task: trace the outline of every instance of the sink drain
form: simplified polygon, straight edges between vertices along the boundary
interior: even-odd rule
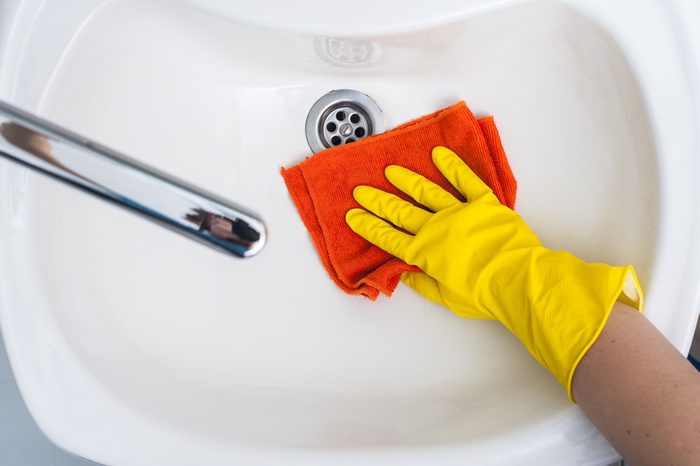
[[[324,95],[315,102],[308,114],[306,122],[306,137],[311,150],[315,153],[325,149],[354,142],[374,134],[382,133],[385,129],[385,122],[380,108],[369,96],[354,90],[344,89],[332,91]]]

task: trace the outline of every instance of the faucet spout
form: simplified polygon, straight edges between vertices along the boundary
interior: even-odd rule
[[[137,161],[5,102],[0,101],[0,156],[33,169],[57,180],[138,214],[153,222],[224,253],[239,257],[250,257],[260,252],[266,243],[267,233],[263,220],[253,212],[147,165]]]

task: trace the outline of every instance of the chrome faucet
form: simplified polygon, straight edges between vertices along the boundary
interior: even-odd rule
[[[167,174],[4,102],[0,101],[0,156],[16,162],[138,214],[151,221],[222,252],[239,257],[249,257],[255,255],[264,247],[267,236],[263,220],[252,212]]]

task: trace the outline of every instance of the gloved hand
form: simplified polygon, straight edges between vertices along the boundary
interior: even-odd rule
[[[394,186],[427,208],[422,209],[396,196],[369,186],[357,186],[352,195],[367,211],[353,208],[346,213],[346,221],[354,231],[372,243],[409,264],[418,266],[423,272],[403,274],[402,281],[430,300],[444,305],[460,316],[485,319],[497,319],[519,338],[534,357],[554,374],[571,398],[571,381],[577,364],[599,335],[616,301],[620,300],[641,310],[643,297],[633,268],[585,263],[569,253],[545,248],[519,215],[501,204],[491,191],[456,154],[444,147],[433,148],[432,159],[438,169],[468,202],[463,202],[424,177],[400,166],[388,166],[385,171],[386,177]]]

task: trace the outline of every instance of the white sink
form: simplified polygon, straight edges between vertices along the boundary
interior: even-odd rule
[[[381,105],[390,127],[464,98],[477,115],[494,114],[519,185],[518,209],[548,246],[568,249],[587,260],[635,265],[647,294],[647,315],[681,351],[687,351],[699,309],[700,153],[695,135],[700,134],[700,68],[682,20],[698,9],[693,0],[609,0],[376,2],[357,0],[344,13],[330,2],[284,0],[234,5],[222,0],[0,1],[5,46],[0,69],[0,97],[258,211],[269,225],[270,241],[260,256],[243,261],[223,256],[115,208],[15,166],[0,163],[0,323],[20,389],[37,423],[53,442],[75,454],[107,464],[179,465],[238,464],[607,464],[617,456],[555,382],[499,323],[460,319],[401,286],[394,297],[373,302],[341,293],[326,275],[279,176],[279,166],[291,166],[309,154],[304,132],[305,114],[317,98],[332,89],[351,88],[367,93]]]

